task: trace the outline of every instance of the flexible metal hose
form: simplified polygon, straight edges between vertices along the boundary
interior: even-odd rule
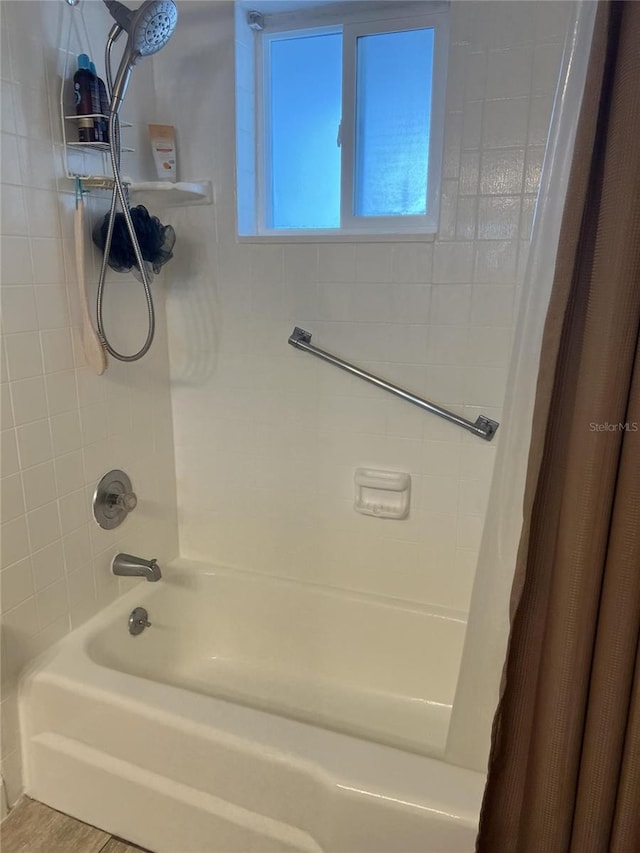
[[[149,278],[130,213],[128,194],[122,182],[120,174],[120,162],[121,148],[119,118],[116,112],[110,111],[109,118],[110,156],[114,179],[106,239],[98,284],[97,301],[97,327],[100,338],[107,352],[116,359],[125,362],[132,362],[141,359],[148,351],[153,341],[155,333],[155,313]],[[119,352],[110,344],[105,332],[103,318],[103,305],[106,275],[112,240],[117,204],[119,200],[132,244],[137,265],[142,279],[148,314],[148,331],[146,340],[141,349],[131,355],[126,355]],[[112,87],[110,63],[110,51],[113,40],[110,36],[106,52],[107,83],[110,91]]]

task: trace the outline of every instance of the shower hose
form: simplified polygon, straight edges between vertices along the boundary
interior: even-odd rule
[[[155,332],[155,313],[148,271],[145,265],[130,212],[128,192],[121,180],[120,169],[121,147],[119,118],[116,110],[111,109],[109,115],[109,128],[110,156],[114,182],[108,219],[108,225],[97,291],[97,321],[98,333],[107,353],[116,359],[125,362],[133,362],[142,358],[148,351],[153,341]],[[148,317],[148,330],[147,337],[142,347],[135,354],[127,355],[118,352],[109,342],[104,328],[103,307],[106,275],[118,202],[121,208],[132,244],[145,295]],[[106,73],[109,96],[111,98],[113,85],[110,62],[110,53],[113,40],[109,39],[106,51]]]

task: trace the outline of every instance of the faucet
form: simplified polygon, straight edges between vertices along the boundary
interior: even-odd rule
[[[124,553],[119,553],[114,558],[112,562],[112,573],[117,576],[138,577],[143,577],[150,582],[155,582],[161,579],[161,571],[156,559],[146,560],[136,556]]]

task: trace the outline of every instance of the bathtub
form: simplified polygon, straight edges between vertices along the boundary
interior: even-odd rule
[[[465,853],[473,850],[484,776],[441,761],[465,627],[459,615],[400,602],[180,560],[167,567],[159,584],[140,584],[54,647],[22,676],[19,701],[26,792],[35,799],[158,853],[229,853],[233,851],[322,853]],[[127,633],[128,614],[139,604],[147,609],[151,626],[135,637]]]

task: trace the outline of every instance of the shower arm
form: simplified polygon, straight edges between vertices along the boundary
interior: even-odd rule
[[[111,55],[113,46],[124,31],[122,27],[119,23],[114,23],[108,35],[105,50],[105,70],[106,84],[109,101],[111,101],[113,92],[113,75],[111,61]],[[120,144],[120,126],[119,115],[116,113],[115,129],[116,133],[115,138],[112,142],[116,151],[118,168],[120,168],[120,155],[121,151]],[[125,182],[125,190],[127,186]]]
[[[287,342],[294,347],[308,352],[333,365],[397,396],[414,405],[461,427],[479,437],[488,441],[492,440],[500,424],[480,414],[474,423],[414,394],[382,379],[323,350],[310,343],[312,334],[296,326]]]
[[[113,91],[113,80],[111,64],[111,52],[113,46],[123,32],[123,28],[118,23],[114,23],[109,32],[106,44],[105,53],[106,80],[109,99],[111,99]]]

